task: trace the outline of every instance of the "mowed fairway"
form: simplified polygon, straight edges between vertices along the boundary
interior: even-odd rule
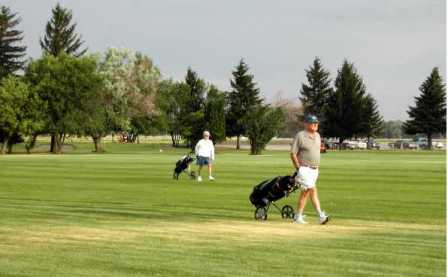
[[[264,179],[292,173],[287,152],[277,151],[266,152],[261,156],[251,156],[244,152],[221,150],[217,154],[215,182],[198,183],[190,180],[184,175],[178,183],[170,178],[173,164],[187,150],[173,150],[166,148],[163,152],[151,145],[107,145],[108,154],[89,154],[90,146],[81,144],[77,150],[63,155],[18,155],[0,156],[0,276],[445,276],[445,152],[333,152],[324,154],[318,185],[323,208],[334,217],[328,226],[318,226],[310,204],[307,211],[309,226],[299,226],[283,220],[273,209],[266,222],[256,222],[248,198],[253,186]],[[297,193],[280,202],[295,205]]]

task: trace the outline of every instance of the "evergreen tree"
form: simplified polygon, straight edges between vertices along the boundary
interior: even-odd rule
[[[52,10],[52,18],[47,22],[44,37],[40,39],[40,45],[44,53],[50,55],[57,56],[63,53],[76,56],[77,57],[81,56],[88,50],[86,49],[80,50],[83,43],[81,36],[75,33],[76,23],[72,23],[73,16],[71,10],[64,8],[58,3]],[[51,134],[50,152],[54,153],[56,150],[56,137]]]
[[[23,38],[22,32],[14,28],[19,24],[21,20],[16,13],[12,13],[8,7],[4,6],[0,6],[0,80],[7,76],[7,75],[12,74],[19,70],[23,68],[24,62],[22,58],[25,56],[26,46],[21,45]]]
[[[231,84],[232,89],[228,95],[228,102],[229,106],[226,117],[226,136],[237,136],[237,142],[236,149],[240,149],[240,136],[246,134],[246,122],[248,115],[253,108],[259,106],[262,101],[259,96],[259,90],[256,86],[253,75],[249,74],[249,68],[242,58],[232,73],[233,77]]]
[[[193,148],[197,142],[201,139],[203,131],[205,127],[204,114],[205,101],[206,93],[206,86],[205,81],[198,77],[200,76],[190,68],[189,67],[185,79],[185,86],[187,90],[187,94],[188,96],[186,101],[182,121],[183,126],[182,135],[186,142],[189,147]]]
[[[326,106],[328,98],[332,91],[331,84],[330,73],[323,66],[319,58],[316,57],[314,61],[312,67],[311,65],[307,71],[306,69],[307,84],[302,83],[302,87],[300,91],[301,96],[300,99],[302,103],[304,110],[304,114],[312,114],[316,115],[319,119],[321,123],[321,127],[325,124],[324,113]]]
[[[418,97],[415,97],[415,107],[409,107],[408,114],[410,118],[404,125],[404,129],[406,133],[411,134],[423,133],[427,136],[428,148],[432,150],[432,138],[435,133],[445,133],[446,129],[446,96],[445,85],[440,75],[437,67],[432,70],[432,71],[429,77],[422,84],[419,89],[421,93]]]
[[[357,134],[361,134],[363,119],[363,105],[366,89],[362,79],[358,74],[353,64],[349,63],[345,60],[342,66],[338,71],[338,75],[335,81],[335,89],[330,95],[328,99],[328,104],[324,114],[326,122],[323,131],[326,135],[326,136],[339,138],[340,146],[346,138],[350,138]]]
[[[52,17],[48,23],[47,23],[44,37],[40,41],[41,47],[45,53],[55,56],[57,56],[62,53],[73,55],[78,57],[84,54],[88,49],[80,49],[83,43],[81,36],[75,33],[76,23],[72,23],[73,16],[70,10],[62,7],[59,3],[55,8],[52,9]]]
[[[368,93],[364,98],[363,104],[362,121],[361,133],[359,134],[366,136],[368,140],[368,149],[371,146],[370,141],[371,138],[378,135],[382,132],[383,128],[383,119],[378,110],[378,107],[375,99]]]

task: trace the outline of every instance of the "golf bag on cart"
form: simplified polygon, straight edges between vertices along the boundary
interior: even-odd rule
[[[189,153],[189,154],[184,156],[179,160],[176,163],[175,167],[173,171],[173,179],[179,180],[179,175],[186,170],[188,170],[187,171],[191,178],[195,178],[195,176],[194,172],[190,172],[189,168],[191,163],[195,160],[194,159],[192,156],[193,153]]]
[[[275,203],[276,201],[288,196],[291,193],[298,189],[299,187],[295,180],[296,174],[295,172],[292,176],[279,176],[269,180],[264,181],[254,187],[252,192],[249,197],[250,202],[256,207],[254,214],[255,219],[260,220],[266,220],[268,211],[271,205],[272,204],[281,214],[282,218],[286,219],[294,217],[294,209],[289,205],[285,205],[280,209]]]

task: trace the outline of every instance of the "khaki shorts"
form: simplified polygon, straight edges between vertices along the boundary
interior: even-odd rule
[[[301,190],[307,190],[316,186],[316,182],[318,177],[319,171],[318,169],[315,169],[308,167],[301,166],[297,171],[296,181],[299,185]]]

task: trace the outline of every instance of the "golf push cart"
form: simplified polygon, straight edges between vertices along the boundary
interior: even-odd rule
[[[292,219],[294,216],[294,211],[293,207],[289,205],[285,205],[280,209],[275,203],[276,201],[289,196],[289,194],[293,192],[299,188],[295,181],[296,173],[291,176],[279,176],[269,180],[264,181],[254,187],[252,192],[249,197],[250,202],[255,206],[254,218],[257,220],[266,220],[267,218],[268,212],[271,205],[277,210],[279,211],[283,219]]]

